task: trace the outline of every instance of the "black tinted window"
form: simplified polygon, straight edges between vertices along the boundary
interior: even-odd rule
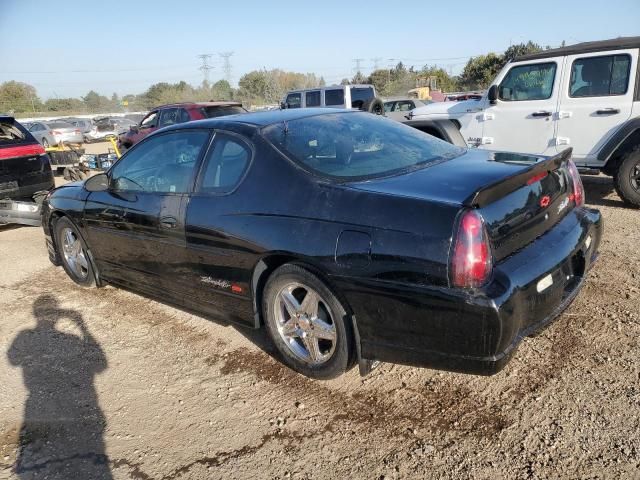
[[[584,97],[618,95],[624,95],[627,91],[629,81],[630,65],[631,61],[630,56],[626,55],[615,55],[592,57],[575,60],[572,65],[569,91],[570,97]]]
[[[321,104],[321,92],[319,91],[310,91],[305,94],[306,107],[313,107],[320,106]]]
[[[215,106],[203,107],[201,111],[206,118],[211,118],[229,115],[244,113],[247,111],[240,106],[235,106]]]
[[[238,183],[249,164],[251,156],[251,150],[241,141],[233,136],[221,134],[216,134],[214,145],[208,156],[201,184],[200,191],[222,193],[232,190]]]
[[[374,98],[374,93],[373,88],[369,87],[351,87],[351,95],[352,107],[354,103],[358,102],[359,105],[373,98]]]
[[[420,168],[436,161],[460,155],[464,150],[437,139],[432,136],[397,122],[366,113],[335,113],[304,118],[287,122],[286,129],[281,122],[263,129],[265,137],[294,160],[321,174],[342,179],[366,178],[390,175],[415,168]]]
[[[286,107],[289,108],[300,108],[301,106],[301,93],[295,93],[287,95],[286,100]]]
[[[198,157],[209,136],[209,132],[196,130],[170,132],[164,135],[153,136],[142,142],[116,163],[110,173],[113,188],[117,190],[171,193],[187,193],[190,188],[190,183]]]
[[[502,81],[499,87],[499,98],[504,101],[523,101],[542,100],[550,98],[553,92],[553,86],[555,77],[556,67],[556,63],[536,63],[538,64],[521,65],[512,67]]]
[[[344,105],[344,92],[342,88],[337,90],[325,90],[325,106],[339,106]]]

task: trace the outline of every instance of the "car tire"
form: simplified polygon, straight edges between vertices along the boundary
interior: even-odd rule
[[[67,217],[62,217],[55,222],[54,230],[57,251],[63,267],[68,276],[76,283],[84,287],[93,287],[96,285],[95,272],[86,244],[75,225]]]
[[[323,281],[309,271],[295,264],[285,264],[276,270],[269,278],[264,290],[262,310],[267,329],[284,363],[297,372],[314,379],[330,379],[338,377],[350,369],[355,364],[355,354],[353,328],[346,309]],[[305,303],[306,298],[313,300]],[[296,312],[293,316],[292,310]]]
[[[362,110],[371,113],[378,115],[384,115],[384,104],[381,99],[377,98],[373,98],[363,103]]]
[[[614,184],[616,191],[622,200],[627,204],[637,208],[640,207],[640,146],[637,146],[626,154],[623,158],[614,174]]]
[[[46,138],[43,138],[41,143],[44,148],[49,148],[50,145]]]

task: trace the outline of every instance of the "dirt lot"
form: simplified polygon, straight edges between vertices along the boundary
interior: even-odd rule
[[[526,340],[505,370],[493,377],[475,377],[384,364],[364,379],[356,371],[331,382],[310,381],[286,369],[270,356],[271,349],[262,335],[211,322],[130,293],[109,287],[98,290],[81,290],[47,260],[41,230],[33,228],[0,228],[0,478],[172,479],[309,478],[638,478],[640,474],[640,371],[638,363],[640,328],[640,212],[623,207],[607,178],[585,178],[588,202],[601,208],[606,221],[600,260],[575,304],[541,335]]]

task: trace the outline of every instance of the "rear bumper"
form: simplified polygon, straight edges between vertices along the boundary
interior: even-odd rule
[[[486,287],[473,291],[448,288],[409,285],[386,281],[337,278],[336,282],[354,311],[360,340],[361,356],[366,359],[484,375],[496,374],[509,362],[523,338],[536,332],[556,319],[575,299],[583,285],[588,271],[595,262],[602,232],[602,220],[598,211],[582,208],[570,213],[550,231],[520,251],[495,266],[493,279]],[[540,281],[549,277],[554,281],[551,285],[539,292]]]
[[[34,202],[26,201],[0,200],[0,224],[18,224],[36,226],[41,226],[41,206]]]

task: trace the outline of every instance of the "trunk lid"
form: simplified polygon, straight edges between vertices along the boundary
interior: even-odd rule
[[[512,153],[472,150],[459,157],[402,175],[349,184],[349,187],[382,194],[406,196],[458,205],[479,210],[485,221],[492,246],[494,259],[498,261],[526,245],[551,228],[575,205],[572,198],[573,188],[567,168],[571,157],[571,148],[553,157],[530,156]]]

